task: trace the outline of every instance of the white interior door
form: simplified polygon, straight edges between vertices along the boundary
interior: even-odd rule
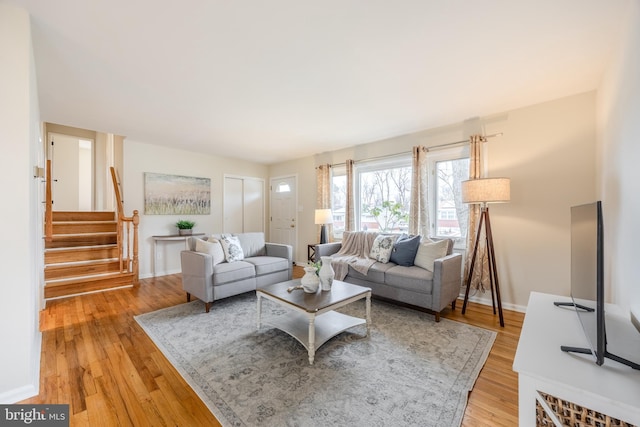
[[[52,189],[53,209],[57,211],[87,211],[93,209],[93,145],[94,141],[67,135],[49,133],[48,137],[50,145],[49,157],[52,161],[52,176],[53,182]]]
[[[293,248],[293,254],[296,254],[297,232],[297,180],[295,176],[272,178],[270,182],[270,210],[271,214],[270,229],[270,241],[275,243],[290,244]]]
[[[243,232],[243,217],[244,213],[243,204],[243,183],[242,179],[233,177],[225,177],[224,182],[224,202],[223,233],[239,233]]]
[[[243,207],[244,211],[243,220],[243,232],[265,232],[265,221],[264,211],[265,207],[264,196],[264,180],[245,178],[243,182]]]
[[[258,178],[225,176],[224,181],[224,206],[223,233],[261,232],[265,231],[265,221],[264,180]]]

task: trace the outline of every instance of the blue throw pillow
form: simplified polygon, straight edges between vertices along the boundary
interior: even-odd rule
[[[395,243],[390,256],[390,261],[401,266],[413,266],[415,257],[420,244],[421,237],[419,235],[415,236],[401,236]]]

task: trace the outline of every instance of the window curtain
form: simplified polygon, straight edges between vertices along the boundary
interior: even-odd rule
[[[424,237],[428,237],[430,233],[429,228],[428,201],[428,182],[427,163],[426,159],[427,155],[427,149],[422,146],[415,146],[412,151],[412,179],[409,230],[410,234],[415,235],[420,235]]]
[[[353,170],[354,164],[354,160],[346,160],[346,198],[345,221],[345,231],[355,231],[355,220],[354,197]]]
[[[331,166],[328,164],[318,165],[316,169],[316,182],[317,194],[316,209],[331,209],[331,183],[330,170]],[[327,224],[327,235],[328,241],[333,241],[333,228],[332,224]],[[320,242],[320,227],[318,227],[317,234],[317,241]]]
[[[478,251],[471,282],[471,288],[484,292],[485,290],[490,288],[489,267],[487,254],[485,228],[483,228],[478,245]],[[467,246],[465,265],[464,284],[465,288],[469,277],[469,270],[477,235],[477,231],[481,213],[481,204],[469,204],[469,222],[467,236]],[[482,163],[481,165],[483,143],[487,141],[484,136],[478,135],[474,135],[470,137],[470,162],[469,179],[478,179],[482,177]]]

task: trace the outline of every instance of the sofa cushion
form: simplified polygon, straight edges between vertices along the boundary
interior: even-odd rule
[[[253,264],[245,261],[237,261],[232,263],[223,263],[219,264],[214,267],[213,282],[214,286],[244,279],[255,277],[255,268]]]
[[[257,257],[245,258],[244,261],[250,263],[254,265],[257,277],[275,272],[286,270],[289,268],[289,263],[287,259],[278,257],[262,256]]]
[[[390,257],[390,261],[398,265],[405,266],[410,266],[414,265],[414,262],[421,239],[420,235],[412,236],[402,235],[394,244]]]
[[[244,259],[244,253],[241,245],[239,240],[237,236],[227,235],[221,235],[220,242],[224,251],[226,261],[229,263],[240,261]]]
[[[212,256],[212,262],[214,266],[220,263],[225,261],[225,255],[222,247],[219,241],[214,239],[210,239],[207,241],[197,238],[195,238],[195,251],[198,252],[208,254]]]
[[[235,234],[239,241],[243,251],[245,259],[246,258],[266,255],[264,232],[249,232],[247,233]]]
[[[369,257],[374,259],[379,262],[385,263],[389,262],[390,257],[393,246],[398,237],[397,235],[378,235],[375,239],[370,250]]]
[[[414,263],[417,266],[432,272],[434,269],[434,261],[447,255],[450,239],[446,239],[434,242],[429,240],[422,242],[418,248]]]
[[[356,270],[351,266],[348,267],[348,272],[347,277],[352,278],[380,283],[384,283],[385,277],[385,272],[396,265],[393,263],[384,263],[376,262],[369,268],[366,275],[361,273]]]
[[[431,294],[433,285],[433,273],[425,269],[415,266],[410,267],[400,266],[395,266],[385,271],[385,284],[396,287],[422,293]]]

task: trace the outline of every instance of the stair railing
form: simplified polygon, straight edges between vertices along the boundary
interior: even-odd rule
[[[134,210],[132,216],[128,217],[124,215],[124,208],[115,169],[114,167],[110,167],[111,175],[116,198],[117,226],[117,242],[120,266],[121,273],[133,273],[133,285],[137,286],[139,283],[138,235],[139,215],[138,210]]]

